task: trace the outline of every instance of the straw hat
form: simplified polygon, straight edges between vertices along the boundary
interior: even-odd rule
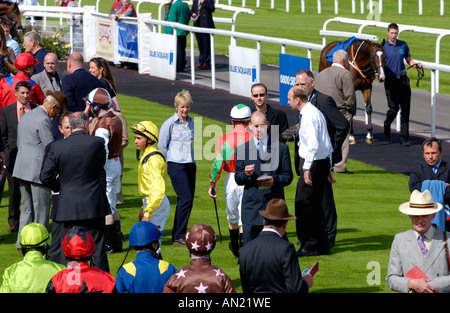
[[[426,190],[422,193],[415,189],[411,194],[410,201],[402,204],[399,207],[400,212],[409,215],[430,215],[435,213],[442,209],[442,205],[440,203],[434,202],[430,191]]]

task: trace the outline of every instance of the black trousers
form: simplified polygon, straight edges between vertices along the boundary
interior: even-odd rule
[[[198,43],[199,55],[199,62],[200,64],[210,66],[211,62],[211,47],[210,34],[202,33],[196,33],[197,43]]]
[[[54,262],[61,263],[59,264],[67,265],[66,259],[63,252],[62,243],[64,237],[71,227],[76,226],[81,226],[87,229],[87,230],[94,238],[96,246],[91,259],[90,265],[105,271],[109,273],[109,265],[105,245],[105,217],[100,217],[98,218],[82,220],[64,221],[57,221],[53,220],[53,226],[51,247],[54,245],[59,247],[59,249],[51,249],[49,252],[49,259]]]
[[[327,236],[323,206],[324,189],[330,169],[330,158],[314,161],[310,169],[312,181],[311,187],[304,182],[303,171],[298,180],[295,201],[296,228],[298,240],[301,242],[301,247],[309,251],[317,250],[320,254],[328,254],[330,247]]]
[[[411,90],[410,86],[409,79],[406,75],[403,75],[398,78],[393,76],[387,76],[384,85],[388,108],[387,114],[384,123],[385,130],[390,129],[390,126],[396,117],[399,110],[401,108],[400,121],[400,137],[401,141],[408,140],[409,136],[409,122],[410,112],[411,94]]]
[[[172,234],[172,240],[183,239],[185,238],[189,218],[192,210],[195,190],[196,176],[196,163],[184,163],[168,162],[167,171],[170,178],[174,190],[177,195],[177,201]]]
[[[19,188],[19,179],[12,177],[13,166],[6,168],[6,177],[8,184],[9,193],[8,216],[8,222],[10,226],[15,226],[19,227],[20,215],[21,196]]]
[[[185,35],[183,36],[177,36],[177,62],[176,71],[178,72],[182,72],[185,70],[186,64],[186,37]]]

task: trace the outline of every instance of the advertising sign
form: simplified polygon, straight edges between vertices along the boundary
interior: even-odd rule
[[[251,86],[255,83],[260,82],[260,73],[261,69],[260,58],[260,50],[252,49],[234,46],[229,45],[229,71],[230,93],[249,97]]]
[[[311,61],[307,58],[289,55],[279,53],[279,84],[280,104],[284,105],[289,106],[287,99],[288,92],[295,83],[295,77],[297,72],[302,69],[306,69],[310,70]]]

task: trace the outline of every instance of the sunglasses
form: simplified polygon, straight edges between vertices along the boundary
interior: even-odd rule
[[[255,98],[258,98],[258,96],[261,97],[263,97],[267,95],[265,93],[261,93],[259,94],[255,94],[251,95]]]

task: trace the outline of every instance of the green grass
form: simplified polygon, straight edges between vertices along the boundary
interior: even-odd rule
[[[384,281],[386,274],[390,247],[394,234],[410,228],[409,219],[398,211],[398,205],[409,200],[406,176],[350,160],[349,167],[356,172],[352,175],[335,174],[337,182],[334,186],[334,192],[338,213],[338,235],[336,245],[328,256],[310,257],[299,259],[299,263],[302,269],[312,265],[316,260],[320,260],[320,269],[315,278],[314,286],[310,291],[315,293],[332,292],[390,292]],[[125,151],[125,160],[123,182],[124,204],[118,207],[121,217],[123,231],[125,236],[124,247],[128,248],[128,235],[131,228],[136,222],[141,205],[141,197],[138,192],[137,183],[137,162],[135,158],[135,147],[131,132],[129,132],[130,142]],[[207,193],[211,161],[202,158],[197,164],[197,180],[194,204],[189,226],[199,222],[211,225],[218,235],[218,230],[213,202]],[[217,265],[230,276],[238,292],[242,292],[237,261],[228,248],[228,234],[223,191],[224,176],[218,183],[219,196],[217,203],[223,242],[218,242],[212,256],[213,264]],[[174,112],[173,108],[131,97],[119,95],[119,102],[129,125],[141,120],[151,119],[159,127]],[[167,177],[167,195],[171,204],[171,210],[165,233],[162,239],[162,254],[164,259],[175,265],[178,269],[189,263],[189,254],[185,247],[171,246],[171,232],[176,202],[176,196]],[[0,209],[0,234],[5,240],[0,242],[0,274],[8,266],[20,260],[22,256],[15,248],[16,233],[7,233],[7,197],[8,193],[6,185]],[[370,261],[379,263],[379,284],[369,285],[365,279],[372,269],[366,269]],[[127,252],[108,255],[111,271],[115,275]],[[286,203],[293,214],[297,176],[294,181],[286,190]],[[203,117],[202,121],[203,129],[209,125],[217,125],[225,130],[226,124]],[[295,224],[291,222],[288,226],[288,234],[290,241],[296,245]],[[131,251],[126,260],[132,261],[136,255]],[[203,144],[207,142],[212,138],[203,138]],[[289,143],[291,152],[293,145]]]
[[[336,245],[329,256],[301,258],[299,262],[301,268],[310,266],[317,260],[321,260],[320,268],[311,291],[315,293],[334,292],[349,292],[368,293],[391,292],[384,281],[387,270],[390,246],[394,235],[411,227],[409,219],[398,211],[398,205],[409,200],[408,177],[349,159],[349,167],[356,172],[352,175],[335,174],[337,182],[333,187],[338,214],[338,235]],[[255,1],[247,1],[247,7],[255,9],[255,15],[238,15],[236,31],[317,43],[323,42],[318,33],[326,20],[334,16],[333,0],[322,1],[322,15],[316,15],[316,1],[307,1],[305,14],[300,13],[300,1],[291,1],[291,13],[285,13],[284,1],[277,1],[275,10],[270,9],[270,1],[262,0],[260,9],[255,7]],[[446,17],[439,16],[438,0],[424,1],[424,16],[417,16],[417,0],[403,0],[403,15],[397,15],[397,1],[383,1],[384,11],[380,21],[440,28],[448,26],[450,10],[450,3],[446,3]],[[137,162],[135,158],[135,146],[130,132],[130,144],[125,150],[125,160],[123,186],[125,204],[118,207],[122,217],[122,225],[125,236],[124,247],[128,246],[128,232],[137,220],[142,201],[137,188]],[[194,205],[189,225],[200,222],[210,224],[218,232],[213,202],[207,194],[210,160],[201,159],[197,163],[197,181]],[[218,182],[219,198],[217,202],[223,238],[223,243],[218,243],[212,255],[213,263],[223,269],[231,278],[238,292],[242,292],[237,261],[228,249],[228,235],[223,192],[224,177]],[[175,111],[171,108],[132,97],[119,95],[119,101],[129,125],[140,120],[151,120],[159,126]],[[171,245],[171,229],[176,201],[176,196],[167,177],[167,194],[172,206],[163,241],[163,257],[178,268],[190,263],[187,248]],[[22,259],[15,247],[16,234],[7,234],[7,185],[0,208],[0,235],[6,239],[0,242],[0,274],[7,266]],[[429,61],[434,61],[435,36],[413,33],[402,33],[401,38],[408,42],[413,58]],[[262,63],[278,65],[278,55],[281,51],[280,46],[262,43]],[[340,12],[338,16],[365,19],[367,14],[351,14],[350,1],[340,1]],[[293,213],[297,176],[286,190],[286,202]],[[216,52],[228,54],[229,37],[215,36]],[[125,252],[108,256],[112,273],[115,274],[125,256]],[[450,55],[443,53],[450,48],[450,38],[442,40],[441,63],[450,65]],[[450,93],[450,74],[441,73],[441,93]],[[430,73],[426,70],[419,89],[430,90]],[[292,243],[297,244],[294,222],[288,225],[288,235]],[[306,57],[306,50],[287,47],[286,53]],[[203,117],[203,128],[215,124],[225,129],[225,124]],[[348,25],[335,25],[332,29],[356,31],[356,27]],[[108,12],[111,1],[100,1],[100,12]],[[386,39],[384,30],[367,28],[366,32],[370,32]],[[237,45],[256,48],[256,42],[239,40]],[[156,14],[156,6],[145,4],[141,9]],[[319,52],[313,52],[313,69],[317,70]],[[231,17],[230,13],[217,10],[214,16]],[[95,0],[84,0],[82,5],[95,5]],[[229,25],[217,24],[217,28],[230,29]],[[374,279],[375,284],[368,284],[367,276]],[[132,251],[128,256],[127,261],[135,259]],[[337,40],[342,38],[329,38],[327,42]],[[202,138],[204,144],[212,138]],[[378,263],[378,268],[367,266]],[[241,2],[234,1],[235,5],[240,6]],[[291,155],[294,147],[290,144]],[[173,98],[175,94],[166,96]]]

